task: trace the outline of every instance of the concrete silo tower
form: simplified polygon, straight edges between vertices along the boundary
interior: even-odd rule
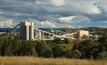
[[[34,24],[35,23],[31,22],[29,28],[29,38],[30,40],[34,40]]]
[[[23,21],[25,22],[21,22],[20,25],[20,39],[23,40],[34,40],[34,23],[32,22]]]

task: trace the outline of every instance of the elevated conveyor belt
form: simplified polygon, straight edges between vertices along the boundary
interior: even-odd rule
[[[38,28],[33,28],[36,30],[41,32],[46,33],[53,36],[53,37],[62,38],[67,38],[65,34],[65,36],[61,35],[57,35],[57,34],[45,31],[37,29]],[[11,33],[11,31],[12,31],[18,27],[19,26],[21,25],[19,24],[13,28],[9,31],[2,35],[8,35],[6,34]],[[66,33],[67,32],[57,31],[58,32]],[[54,30],[53,29],[53,31],[54,31]]]
[[[61,38],[62,36],[54,34],[55,33],[52,33],[45,31],[40,30],[36,28],[35,29],[35,30],[43,32],[54,36],[54,37]],[[65,38],[66,38],[66,37],[65,36]]]
[[[19,26],[21,25],[19,24],[13,28],[9,31],[1,35],[3,36],[4,34],[4,36],[9,33],[13,30],[15,29]]]
[[[19,24],[13,28],[8,32],[10,32],[19,26],[21,25]]]

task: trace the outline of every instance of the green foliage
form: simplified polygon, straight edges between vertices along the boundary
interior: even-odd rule
[[[97,59],[98,58],[99,59],[103,59],[107,60],[107,51],[105,51],[98,53]]]
[[[18,55],[23,56],[30,56],[31,55],[36,56],[37,55],[35,49],[35,44],[31,41],[22,41],[20,44],[18,52]]]
[[[10,56],[14,54],[11,52],[13,52],[11,48],[12,48],[12,44],[10,42],[14,41],[11,39],[1,38],[0,41],[0,53],[1,51],[0,55],[2,56],[7,55],[5,56]]]
[[[53,41],[57,44],[65,44],[69,43],[69,40],[67,39],[62,40],[59,38],[57,38]]]
[[[36,46],[35,48],[36,48],[37,53],[39,57],[52,57],[52,51],[50,47],[49,48],[45,41],[39,41]]]
[[[82,53],[81,57],[80,56],[79,54],[79,56],[80,58],[86,58],[88,59],[94,57],[95,59],[98,52],[97,43],[96,44],[94,40],[86,40],[84,41],[83,41],[79,44],[75,45],[72,50],[72,52],[76,52],[74,51],[77,50],[81,52]]]
[[[87,30],[91,32],[95,32],[93,33],[92,34],[104,35],[102,34],[107,33],[107,28],[103,28],[93,27],[89,27],[91,28],[86,28],[83,30]]]
[[[57,46],[53,48],[53,56],[56,57],[71,57],[71,51],[69,50],[72,50],[68,47],[63,45],[57,45]]]
[[[104,34],[102,38],[99,38],[99,40],[95,40],[91,39],[79,41],[77,40],[74,41],[66,39],[65,40],[57,39],[53,40],[41,41],[28,41],[20,40],[16,38],[13,39],[13,38],[0,37],[0,56],[31,56],[46,57],[62,57],[71,58],[86,59],[107,59],[107,34]]]
[[[30,41],[21,41],[16,38],[15,39],[7,38],[0,38],[0,55],[3,56],[18,56],[16,55],[20,56],[31,55],[35,56],[36,54],[35,48],[35,44]]]
[[[74,50],[72,53],[72,58],[80,58],[82,54],[79,50]]]
[[[107,33],[103,35],[103,37],[98,40],[99,44],[100,52],[103,51],[107,51]]]

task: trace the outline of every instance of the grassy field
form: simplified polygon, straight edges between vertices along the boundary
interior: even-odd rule
[[[107,65],[107,60],[87,60],[73,59],[59,58],[43,58],[29,57],[0,57],[0,65]]]

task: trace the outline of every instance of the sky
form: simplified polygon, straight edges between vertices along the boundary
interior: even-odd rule
[[[0,28],[4,28],[9,27],[11,28],[15,26],[21,22],[24,21],[34,22],[36,28],[75,28],[92,27],[107,27],[107,0],[0,0]]]

